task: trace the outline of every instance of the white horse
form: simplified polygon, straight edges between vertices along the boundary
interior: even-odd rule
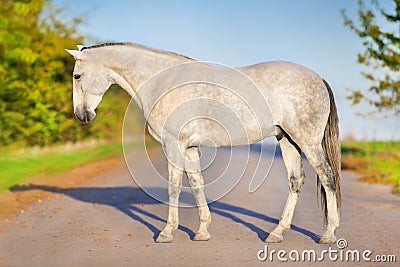
[[[199,229],[193,240],[207,241],[210,237],[207,228],[211,221],[210,213],[203,190],[204,183],[201,173],[198,149],[199,145],[214,146],[244,145],[256,142],[273,135],[278,139],[287,170],[289,182],[289,194],[279,224],[267,237],[266,242],[282,242],[283,232],[290,227],[296,203],[306,178],[302,166],[301,152],[302,150],[318,175],[317,180],[321,186],[321,199],[327,227],[318,243],[336,243],[335,230],[339,225],[341,201],[340,186],[340,148],[337,112],[332,91],[327,82],[312,71],[302,66],[286,62],[269,62],[232,69],[226,68],[217,68],[174,53],[162,51],[131,43],[106,43],[88,47],[78,46],[78,50],[67,50],[76,60],[73,76],[73,94],[74,114],[83,123],[92,122],[96,115],[95,110],[110,85],[117,84],[126,90],[144,112],[150,134],[161,143],[168,160],[169,186],[169,211],[166,225],[155,242],[171,242],[173,238],[172,232],[178,228],[178,200],[182,184],[182,173],[186,171],[191,189],[198,207],[200,222]]]

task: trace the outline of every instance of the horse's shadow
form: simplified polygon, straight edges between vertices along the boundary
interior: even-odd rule
[[[13,192],[36,190],[40,190],[65,195],[74,199],[88,203],[111,206],[127,215],[131,218],[142,224],[152,231],[154,241],[161,231],[155,226],[138,215],[143,215],[156,220],[166,223],[166,220],[157,215],[145,210],[142,205],[160,204],[159,201],[151,197],[140,188],[127,186],[117,187],[81,187],[65,188],[32,184],[27,185],[16,185],[8,189]],[[215,201],[209,205],[211,212],[227,218],[233,221],[241,224],[257,234],[260,240],[264,241],[269,233],[263,230],[259,227],[237,216],[243,215],[259,219],[274,224],[278,224],[279,220],[257,212],[241,207],[218,201]],[[292,225],[291,229],[307,236],[316,242],[321,238],[311,231]],[[152,193],[163,194],[167,195],[167,191],[162,188],[146,188],[147,192],[151,191]],[[178,229],[183,231],[189,235],[192,240],[195,234],[191,229],[184,226],[180,225]],[[185,191],[181,194],[188,194]],[[182,198],[187,199],[187,196]]]

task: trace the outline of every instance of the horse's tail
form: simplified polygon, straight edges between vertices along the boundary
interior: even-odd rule
[[[335,184],[337,205],[339,218],[341,213],[341,191],[340,187],[341,161],[341,154],[339,134],[337,109],[332,91],[328,83],[324,80],[323,80],[328,92],[330,100],[330,111],[327,123],[325,128],[324,135],[322,142],[322,147],[326,155],[329,164],[332,170],[333,180]],[[320,183],[319,178],[317,178],[317,185],[321,194],[321,204],[322,210],[324,217],[326,223],[327,221],[327,208],[326,193],[323,187]]]

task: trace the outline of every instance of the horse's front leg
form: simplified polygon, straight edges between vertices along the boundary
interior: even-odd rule
[[[186,154],[186,160],[185,169],[188,177],[188,181],[192,192],[194,196],[198,209],[200,224],[199,229],[193,239],[195,241],[205,241],[209,240],[210,236],[207,229],[211,221],[211,217],[204,192],[204,181],[201,173],[201,169],[199,156],[197,147],[192,147],[187,149]]]
[[[172,232],[177,229],[179,224],[178,211],[179,199],[179,195],[181,191],[182,183],[182,175],[183,171],[175,166],[170,162],[168,163],[169,183],[168,189],[169,199],[169,209],[167,223],[165,227],[161,232],[157,238],[155,242],[162,243],[167,243],[172,241],[173,237]]]

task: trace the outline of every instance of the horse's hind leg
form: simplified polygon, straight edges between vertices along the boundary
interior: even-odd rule
[[[157,238],[155,242],[161,243],[165,243],[172,242],[173,238],[172,232],[178,228],[179,222],[178,213],[179,195],[181,191],[182,183],[182,177],[183,171],[172,164],[172,163],[168,162],[168,166],[169,182],[168,186],[169,202],[169,210],[168,214],[167,223],[165,227],[161,232]]]
[[[289,140],[287,136],[283,136],[279,141],[282,152],[282,156],[287,170],[289,182],[289,193],[279,224],[270,234],[264,242],[272,243],[281,242],[283,239],[283,232],[290,228],[291,223],[297,201],[301,190],[306,178],[303,169],[300,149],[291,141]]]
[[[203,188],[204,188],[204,183],[203,178],[201,172],[200,161],[197,147],[192,147],[187,149],[186,153],[187,157],[187,162],[186,171],[188,178],[189,184],[197,205],[198,206],[198,210],[200,222],[199,230],[193,239],[195,241],[205,241],[209,240],[210,236],[207,230],[208,225],[211,223],[211,217],[209,209],[207,204],[206,199]]]
[[[337,205],[336,192],[336,185],[334,179],[332,170],[327,160],[326,155],[321,145],[317,145],[319,146],[303,147],[303,150],[308,160],[313,167],[317,174],[323,187],[324,187],[326,194],[327,221],[328,223],[327,228],[325,232],[320,239],[319,243],[327,244],[331,244],[336,242],[335,231],[339,224],[339,218]]]

